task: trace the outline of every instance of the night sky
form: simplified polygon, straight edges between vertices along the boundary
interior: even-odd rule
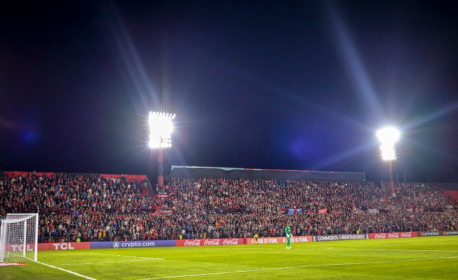
[[[398,125],[403,131],[393,172],[410,181],[428,180],[458,183],[458,27],[457,7],[446,1],[385,1],[194,1],[8,1],[0,10],[0,170],[146,174],[153,177],[157,170],[156,154],[147,148],[147,111],[163,109],[177,114],[173,149],[166,152],[166,172],[171,164],[184,165],[364,172],[370,180],[387,179],[387,170],[378,153],[375,130],[386,124]]]

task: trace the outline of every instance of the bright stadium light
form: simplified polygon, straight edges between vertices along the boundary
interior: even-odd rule
[[[158,185],[162,187],[164,183],[163,170],[163,158],[164,148],[171,148],[172,144],[171,135],[174,129],[173,119],[175,118],[175,114],[160,112],[149,112],[148,122],[149,126],[149,139],[148,146],[152,149],[158,149]]]
[[[397,159],[396,154],[396,149],[395,145],[400,138],[400,131],[394,127],[385,127],[380,129],[375,133],[380,143],[380,150],[382,159],[388,162],[388,166],[390,185],[392,195],[395,197],[395,191],[393,177],[393,167],[392,162]]]
[[[171,139],[171,135],[174,129],[173,120],[176,115],[174,114],[159,112],[150,112],[148,121],[149,125],[149,140],[148,145],[151,149],[164,148],[170,148],[172,145]]]
[[[400,138],[400,134],[399,130],[393,127],[386,127],[377,131],[376,135],[380,143],[380,150],[382,159],[387,161],[396,160],[396,152],[395,145],[399,139]]]

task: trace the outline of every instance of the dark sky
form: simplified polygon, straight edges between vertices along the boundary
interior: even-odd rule
[[[366,172],[368,180],[386,179],[386,165],[379,159],[374,130],[386,124],[395,124],[403,130],[394,173],[411,180],[458,181],[458,17],[451,1],[387,1],[197,1],[8,1],[0,10],[0,170],[129,173],[155,175],[157,166],[155,153],[148,150],[146,119],[149,110],[163,109],[177,114],[173,148],[166,153],[166,171],[170,164],[187,165]]]

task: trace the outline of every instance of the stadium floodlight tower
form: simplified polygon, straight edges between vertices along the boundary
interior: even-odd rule
[[[158,185],[162,187],[164,183],[163,170],[163,154],[164,148],[171,148],[172,144],[171,135],[174,129],[173,119],[175,118],[175,114],[160,112],[151,112],[150,110],[148,119],[149,129],[149,139],[148,146],[152,149],[158,149]]]
[[[388,162],[388,167],[390,183],[391,192],[394,197],[395,195],[394,185],[393,178],[393,170],[392,163],[396,158],[396,144],[400,137],[400,132],[397,128],[393,127],[384,127],[377,131],[376,135],[380,143],[379,149],[380,147],[381,156],[383,160]]]

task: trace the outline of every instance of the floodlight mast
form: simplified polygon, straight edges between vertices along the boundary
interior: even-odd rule
[[[383,160],[388,162],[388,170],[389,174],[390,186],[392,196],[395,196],[395,191],[393,177],[393,167],[392,163],[396,158],[396,148],[395,143],[399,140],[400,136],[399,130],[393,127],[386,127],[377,131],[376,135],[380,143],[379,149],[380,147],[381,156]]]
[[[150,110],[148,119],[149,129],[149,140],[148,144],[151,149],[158,149],[158,186],[164,186],[163,167],[163,158],[164,148],[171,148],[172,145],[171,136],[174,128],[173,121],[176,115],[175,114],[160,112],[151,112]]]

